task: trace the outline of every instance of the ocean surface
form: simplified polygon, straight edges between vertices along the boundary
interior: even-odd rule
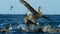
[[[22,26],[24,24],[22,19],[24,18],[24,15],[19,14],[21,15],[17,14],[13,15],[15,14],[0,14],[0,28],[5,28],[6,26],[4,25],[8,24],[12,24],[13,29],[7,32],[7,34],[60,34],[60,32],[52,33],[46,33],[38,32],[40,33],[36,32],[23,32],[17,29],[17,26],[21,25]],[[52,28],[57,28],[58,26],[59,24],[60,26],[60,15],[45,15],[51,19],[49,20],[48,20],[44,18],[41,17],[41,18],[36,21],[39,22],[41,28],[46,25],[49,24],[50,24]],[[0,34],[6,34],[1,32],[0,32]]]

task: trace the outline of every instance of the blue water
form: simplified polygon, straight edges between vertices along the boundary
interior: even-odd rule
[[[23,21],[22,20],[24,17],[24,15],[18,15],[20,14],[15,15],[11,14],[4,14],[6,15],[2,14],[4,15],[0,14],[0,28],[5,28],[5,25],[8,24],[12,24],[13,29],[10,31],[8,31],[8,34],[59,34],[60,32],[52,33],[46,33],[38,32],[40,33],[34,32],[27,32],[29,33],[25,32],[21,32],[21,31],[17,29],[17,26],[22,24],[23,26]],[[37,20],[40,24],[41,29],[44,25],[50,24],[52,28],[57,28],[57,27],[60,23],[60,15],[45,15],[50,18],[50,20],[44,19],[46,18],[41,18]],[[6,33],[1,33],[0,31],[0,34],[4,34]]]

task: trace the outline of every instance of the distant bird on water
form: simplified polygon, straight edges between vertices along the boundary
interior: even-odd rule
[[[7,24],[6,28],[0,28],[0,32],[5,33],[6,33],[11,30],[12,30],[12,25],[11,24]]]

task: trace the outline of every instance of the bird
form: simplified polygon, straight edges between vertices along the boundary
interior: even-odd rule
[[[30,3],[29,5],[26,1],[22,0],[18,0],[29,10],[31,10],[29,11],[33,14],[33,18],[36,20],[42,17],[49,20],[51,19],[47,17],[48,16],[42,15],[42,8],[40,6],[38,9],[38,13],[31,5],[30,7]]]
[[[11,24],[7,24],[6,28],[1,28],[0,32],[5,33],[6,33],[11,30],[12,30],[12,25]]]
[[[13,7],[12,4],[10,8],[12,11]]]

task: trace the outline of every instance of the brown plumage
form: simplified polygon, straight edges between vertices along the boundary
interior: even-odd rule
[[[20,0],[21,3],[29,10],[31,10],[29,11],[33,14],[33,18],[36,20],[40,18],[41,17],[45,18],[49,20],[49,18],[41,14],[43,13],[40,11],[42,13],[39,13],[31,6],[25,1],[24,0]],[[39,8],[40,10],[40,7]]]

